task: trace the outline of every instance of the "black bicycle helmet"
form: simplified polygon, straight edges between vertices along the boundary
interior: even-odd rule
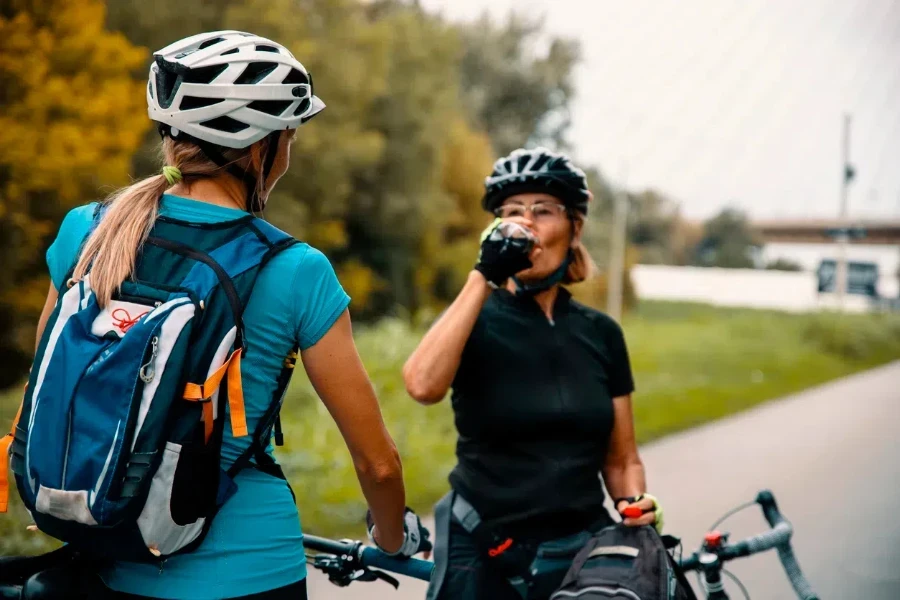
[[[491,175],[485,179],[485,194],[482,201],[482,207],[491,213],[507,198],[516,194],[541,192],[550,194],[558,198],[569,208],[586,215],[590,198],[585,173],[574,165],[566,155],[552,151],[542,147],[531,149],[517,149],[507,156],[499,159],[495,162]]]

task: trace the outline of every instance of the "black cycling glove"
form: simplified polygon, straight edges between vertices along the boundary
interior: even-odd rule
[[[481,247],[477,263],[474,268],[483,274],[489,283],[498,287],[515,274],[532,266],[529,255],[534,245],[534,237],[527,229],[515,223],[505,222],[498,218],[487,227],[481,236]]]

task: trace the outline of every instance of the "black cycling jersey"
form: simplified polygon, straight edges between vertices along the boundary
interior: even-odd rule
[[[503,289],[495,291],[484,305],[466,345],[453,383],[452,400],[458,434],[457,453],[458,463],[450,475],[450,485],[476,508],[486,523],[502,526],[507,533],[539,540],[562,536],[610,517],[603,507],[604,493],[599,474],[605,456],[613,424],[613,398],[631,393],[634,385],[622,329],[612,318],[575,302],[568,291],[561,287],[549,321],[533,298],[514,295]]]

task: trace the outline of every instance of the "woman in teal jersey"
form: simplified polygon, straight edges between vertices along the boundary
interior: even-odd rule
[[[148,113],[160,129],[165,165],[159,175],[135,183],[104,202],[103,216],[94,226],[95,204],[77,208],[68,213],[47,255],[52,282],[37,333],[41,335],[71,268],[77,281],[90,268],[92,286],[100,304],[109,301],[120,284],[131,275],[139,249],[158,215],[199,224],[227,221],[262,210],[274,185],[288,168],[290,147],[297,128],[325,107],[313,93],[310,75],[286,48],[270,40],[242,32],[219,31],[186,38],[155,53],[148,84]],[[301,242],[279,253],[261,270],[243,316],[247,346],[255,349],[241,364],[248,429],[252,431],[273,397],[284,356],[297,346],[310,380],[337,423],[352,456],[361,487],[371,510],[371,539],[386,552],[407,557],[430,547],[426,532],[414,514],[406,508],[399,455],[383,423],[377,401],[354,344],[348,310],[349,300],[324,254]],[[193,552],[168,558],[161,569],[156,565],[120,562],[100,570],[98,580],[79,582],[86,597],[199,599],[230,598],[306,599],[306,570],[300,520],[288,486],[280,479],[254,469],[245,469],[237,475],[238,492],[224,504],[202,544]],[[234,438],[227,427],[222,447],[222,461],[226,467],[246,449],[250,438]],[[78,597],[70,586],[64,597]]]

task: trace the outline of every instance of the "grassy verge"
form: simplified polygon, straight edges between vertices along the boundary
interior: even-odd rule
[[[838,377],[900,358],[900,315],[793,315],[764,311],[716,308],[700,305],[645,302],[626,318],[624,325],[636,379],[635,416],[639,441],[645,442]],[[357,342],[380,399],[387,423],[403,457],[409,505],[425,513],[447,488],[446,476],[454,463],[455,435],[450,407],[446,402],[425,409],[407,398],[399,369],[423,333],[398,320],[385,320],[376,325],[357,329]],[[360,524],[365,508],[346,448],[333,422],[316,397],[300,369],[290,390],[284,417],[286,446],[277,452],[295,488],[305,531],[327,534],[362,535]],[[42,535],[26,532],[27,516],[13,490],[10,514],[0,518],[0,555],[39,552],[51,543]],[[18,392],[0,398],[0,417],[5,423],[15,413]]]

